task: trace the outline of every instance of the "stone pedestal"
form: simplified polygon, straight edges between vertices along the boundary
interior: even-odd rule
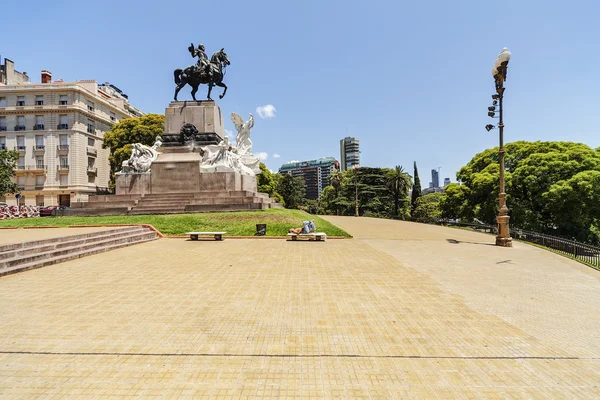
[[[183,101],[171,102],[165,111],[165,134],[162,135],[163,141],[163,146],[167,147],[172,146],[179,146],[183,145],[180,136],[180,130],[186,124],[192,124],[196,129],[198,133],[195,135],[194,144],[200,146],[212,144],[218,144],[224,136],[224,127],[223,116],[220,107],[212,100],[205,101]]]

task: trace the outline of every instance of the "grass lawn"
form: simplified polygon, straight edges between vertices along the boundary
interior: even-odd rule
[[[135,215],[87,217],[48,217],[17,219],[0,220],[0,227],[55,226],[64,227],[74,225],[134,224],[151,224],[162,233],[167,236],[179,236],[191,231],[226,231],[228,235],[237,236],[253,236],[256,231],[256,224],[267,224],[267,236],[285,236],[291,227],[301,227],[303,221],[314,218],[317,231],[324,232],[329,236],[338,236],[351,237],[348,233],[320,218],[299,210],[277,209],[271,209],[262,211],[200,213],[153,215]]]

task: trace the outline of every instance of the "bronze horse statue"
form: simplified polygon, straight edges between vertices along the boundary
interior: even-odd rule
[[[210,73],[207,74],[194,65],[183,69],[175,69],[174,76],[176,85],[174,100],[177,101],[177,96],[180,90],[188,83],[192,88],[191,94],[195,102],[196,100],[195,95],[200,84],[206,84],[209,86],[207,99],[212,100],[210,96],[213,86],[223,87],[225,91],[218,97],[222,99],[225,95],[228,87],[222,82],[226,66],[231,65],[228,57],[223,48],[212,55],[210,62]]]

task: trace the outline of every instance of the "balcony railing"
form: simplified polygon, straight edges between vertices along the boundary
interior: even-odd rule
[[[91,175],[97,175],[97,169],[96,167],[92,167],[88,166],[87,169],[87,173]]]
[[[68,171],[70,168],[70,166],[66,164],[60,164],[62,165],[57,165],[57,170],[60,171]]]
[[[7,149],[6,144],[2,143],[4,144],[0,144],[0,150],[5,150]]]
[[[22,152],[20,151],[26,151],[26,146],[22,145],[19,145],[14,147],[14,150]]]
[[[17,101],[16,104],[16,106],[25,106],[25,101]]]
[[[17,131],[22,131],[26,130],[26,127],[23,125],[15,125],[14,130]]]
[[[68,101],[59,101],[59,105],[67,105],[68,103]]]
[[[45,129],[45,125],[43,124],[36,124],[35,126],[34,124],[33,130],[43,130]]]
[[[33,151],[36,152],[41,152],[45,151],[45,145],[36,145],[34,146],[33,147]]]
[[[5,126],[0,126],[0,131],[7,131],[7,127]]]
[[[40,101],[36,101],[36,106],[40,106],[44,105],[44,101],[42,100]]]
[[[60,130],[65,130],[69,129],[69,128],[68,124],[59,124],[58,126],[57,124],[57,129]]]
[[[69,145],[58,145],[57,147],[57,151],[68,151],[69,149]]]
[[[31,171],[46,171],[47,167],[46,165],[41,164],[37,164],[35,165],[18,165],[17,167],[17,171],[26,171],[24,170]]]
[[[87,148],[87,154],[90,155],[97,156],[97,149],[94,148],[89,146]]]

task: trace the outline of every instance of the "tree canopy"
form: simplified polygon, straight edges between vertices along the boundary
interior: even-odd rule
[[[17,166],[17,162],[19,157],[19,152],[12,150],[2,149],[0,152],[0,196],[16,193],[19,191],[17,183],[13,182],[11,178],[15,177],[15,170]]]
[[[508,207],[510,211],[510,226],[524,229],[598,243],[600,238],[597,234],[600,217],[599,208],[594,204],[598,199],[597,195],[598,172],[600,172],[600,153],[583,144],[570,142],[531,142],[519,141],[505,145],[505,181]],[[468,219],[476,218],[494,225],[498,207],[499,178],[498,147],[480,152],[465,166],[458,171],[457,178],[462,182],[463,186],[451,185],[446,189],[447,198],[440,203],[444,216]]]

